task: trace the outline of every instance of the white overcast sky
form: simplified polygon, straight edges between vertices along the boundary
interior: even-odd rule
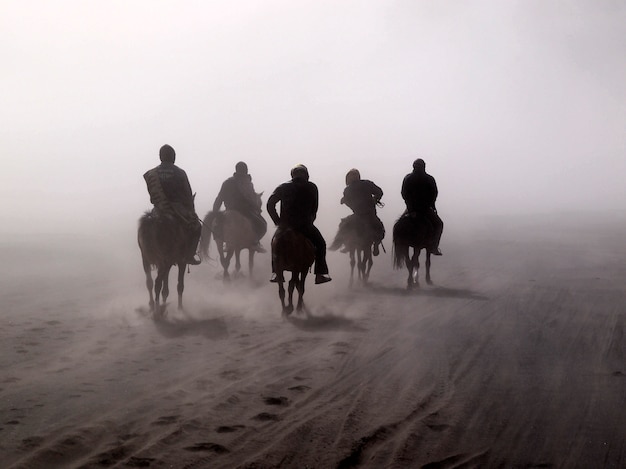
[[[4,232],[85,231],[111,226],[136,226],[136,220],[149,204],[142,173],[158,163],[158,147],[167,142],[177,150],[177,164],[188,172],[200,216],[209,210],[220,186],[239,160],[247,161],[257,189],[268,194],[287,178],[294,163],[305,163],[320,189],[320,218],[334,227],[347,210],[338,206],[346,170],[356,167],[385,190],[385,216],[392,220],[401,212],[400,183],[416,157],[424,158],[440,189],[439,209],[446,221],[475,214],[523,214],[599,210],[626,210],[626,2],[587,0],[471,1],[367,0],[81,1],[3,0],[0,4],[0,142],[2,161],[0,188],[1,227]]]

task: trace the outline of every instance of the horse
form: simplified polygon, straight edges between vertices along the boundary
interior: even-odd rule
[[[170,270],[173,265],[178,265],[178,282],[177,286],[178,298],[178,310],[183,308],[182,300],[184,288],[184,278],[186,265],[185,252],[187,241],[187,235],[183,224],[172,216],[158,216],[152,211],[147,211],[139,220],[137,240],[141,252],[143,267],[146,278],[146,284],[149,294],[149,302],[150,310],[162,313],[165,307],[169,291],[168,279]],[[151,274],[152,267],[156,267],[157,275],[154,283]],[[160,305],[160,297],[162,293],[162,305]]]
[[[434,227],[430,224],[426,218],[404,214],[395,223],[393,229],[393,264],[395,269],[399,269],[406,265],[408,272],[407,289],[411,290],[415,287],[419,287],[418,275],[419,263],[419,256],[422,249],[426,249],[426,262],[425,260],[426,272],[425,277],[427,285],[432,285],[430,272],[431,262],[431,251],[435,246]],[[414,250],[410,256],[410,248]]]
[[[303,297],[305,289],[305,281],[308,273],[315,259],[315,249],[313,243],[301,233],[291,228],[279,226],[272,239],[271,245],[274,270],[278,277],[279,295],[281,302],[283,315],[288,315],[292,313],[294,309],[293,302],[293,294],[295,288],[298,292],[297,311],[301,311],[304,307]],[[291,272],[291,276],[288,286],[288,303],[285,305],[284,271]]]
[[[341,220],[337,233],[334,240],[329,249],[334,251],[344,246],[343,252],[349,252],[351,270],[349,287],[353,287],[354,277],[354,269],[356,264],[359,279],[364,285],[368,283],[370,271],[373,265],[373,245],[375,241],[375,234],[369,227],[364,225],[363,219],[353,214]]]
[[[211,235],[215,240],[223,269],[223,282],[230,281],[229,267],[233,254],[235,257],[235,277],[241,276],[241,266],[240,255],[242,250],[248,249],[249,253],[248,260],[249,275],[252,276],[255,250],[251,248],[258,243],[261,236],[256,232],[250,219],[237,211],[228,209],[224,211],[208,212],[204,219],[200,243],[200,253],[203,258],[208,258]],[[260,203],[261,194],[257,194]]]

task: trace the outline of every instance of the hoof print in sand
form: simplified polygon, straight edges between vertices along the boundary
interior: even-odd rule
[[[184,448],[185,450],[195,452],[207,451],[214,452],[220,454],[227,453],[230,451],[223,446],[218,444],[207,442],[199,443]]]
[[[263,412],[253,417],[254,420],[263,421],[276,421],[280,420],[278,416],[274,414]]]
[[[289,404],[289,399],[286,397],[281,396],[277,397],[265,397],[263,402],[267,405],[280,406],[288,406]]]

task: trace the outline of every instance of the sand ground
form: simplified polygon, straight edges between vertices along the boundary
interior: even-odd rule
[[[258,256],[255,275],[222,284],[216,263],[194,267],[186,278],[185,311],[178,311],[172,301],[164,318],[154,318],[149,312],[138,250],[132,241],[113,248],[105,242],[60,238],[42,242],[35,238],[2,241],[0,347],[0,467],[33,468],[74,467],[229,468],[440,468],[493,467],[626,468],[626,371],[624,330],[626,309],[626,224],[571,219],[558,223],[544,219],[515,222],[498,220],[472,232],[443,239],[444,257],[433,259],[433,285],[406,292],[406,271],[392,271],[389,252],[376,258],[369,287],[348,288],[348,257],[339,253],[328,254],[334,282],[318,287],[309,282],[305,296],[307,313],[281,318],[276,286],[268,283],[268,256]]]

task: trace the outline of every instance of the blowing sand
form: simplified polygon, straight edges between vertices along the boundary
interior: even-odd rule
[[[185,311],[177,311],[173,293],[166,317],[156,320],[149,312],[138,250],[133,240],[115,250],[106,244],[57,238],[41,246],[41,239],[2,240],[0,344],[0,467],[41,468],[68,467],[233,468],[307,468],[626,467],[626,372],[624,326],[626,313],[626,230],[623,223],[529,220],[524,223],[498,222],[462,237],[450,233],[441,245],[445,256],[433,259],[433,284],[410,293],[405,290],[406,271],[392,271],[389,252],[376,258],[369,288],[347,289],[349,265],[345,254],[329,253],[333,283],[316,286],[309,280],[304,298],[309,312],[282,319],[276,286],[268,283],[268,255],[258,257],[254,278],[239,279],[224,287],[216,263],[193,267],[186,278]]]

